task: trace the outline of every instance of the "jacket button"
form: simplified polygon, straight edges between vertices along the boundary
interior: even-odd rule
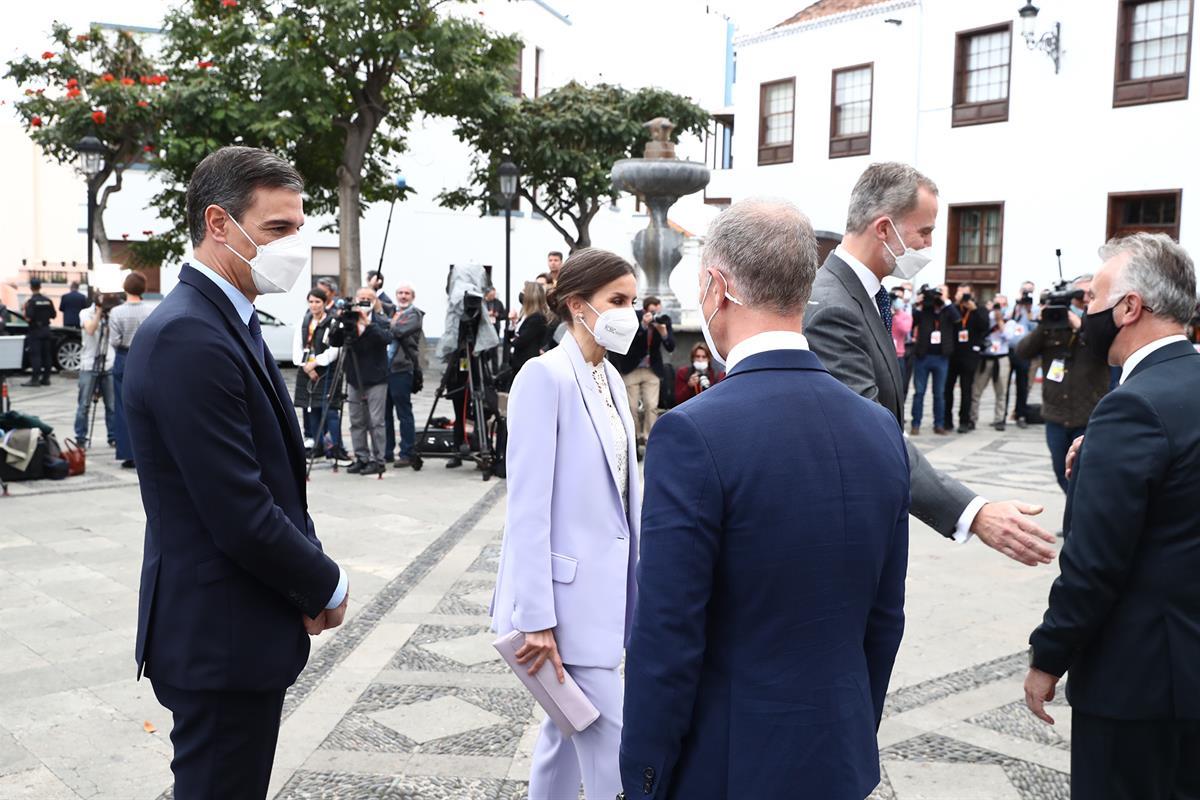
[[[644,776],[647,781],[651,781],[654,777],[655,773],[654,769],[651,767],[647,767],[644,771]]]

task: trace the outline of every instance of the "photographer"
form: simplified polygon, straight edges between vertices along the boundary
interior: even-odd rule
[[[675,381],[675,396],[677,404],[696,396],[717,383],[725,377],[724,373],[719,372],[713,367],[710,353],[706,345],[699,342],[691,351],[691,363],[679,369],[676,374]]]
[[[1014,414],[1018,428],[1027,428],[1028,404],[1032,363],[1022,358],[1017,354],[1017,348],[1022,339],[1034,330],[1038,325],[1033,303],[1034,286],[1031,281],[1022,285],[1022,293],[1015,306],[1011,318],[1011,333],[1009,343],[1009,355],[1012,374],[1016,392]]]
[[[1040,356],[1044,374],[1042,415],[1045,421],[1047,445],[1050,451],[1054,472],[1061,489],[1067,491],[1065,468],[1066,455],[1072,442],[1082,435],[1093,410],[1109,389],[1109,366],[1084,346],[1080,335],[1087,293],[1091,286],[1092,276],[1086,275],[1076,279],[1071,287],[1062,285],[1049,295],[1041,311],[1041,321],[1036,330],[1026,336],[1017,347],[1018,356],[1027,361]]]
[[[662,313],[662,302],[655,296],[645,298],[640,321],[640,329],[626,355],[610,353],[609,357],[622,375],[627,392],[631,411],[634,417],[638,445],[644,445],[658,416],[661,378],[663,371],[663,350],[673,352],[675,347],[670,316]],[[642,407],[639,413],[639,398]]]
[[[333,346],[348,348],[349,352],[344,362],[344,370],[347,377],[347,396],[350,406],[351,437],[356,461],[347,471],[353,474],[374,475],[384,473],[385,427],[388,365],[387,350],[389,339],[388,320],[379,313],[380,305],[374,291],[367,286],[357,290],[354,303],[346,303],[337,309],[336,324],[328,339]]]
[[[913,338],[915,358],[914,365],[914,386],[911,435],[919,435],[923,414],[924,397],[930,374],[934,378],[933,397],[934,432],[939,435],[948,434],[944,391],[950,355],[953,350],[952,335],[960,317],[955,307],[946,303],[942,293],[938,288],[925,285],[921,289],[914,306]]]
[[[1006,427],[1010,370],[1009,354],[1011,341],[1015,328],[1015,323],[1005,319],[1005,307],[999,301],[999,295],[991,308],[991,327],[986,338],[978,373],[975,377],[972,389],[971,408],[971,425],[973,429],[978,421],[982,392],[991,384],[995,393],[994,411],[992,426],[996,431],[1004,431]]]
[[[955,383],[960,384],[960,404],[958,433],[963,434],[975,429],[971,419],[972,392],[975,375],[979,368],[984,342],[990,327],[986,311],[979,309],[969,284],[961,284],[956,291],[957,305],[960,318],[953,328],[953,350],[950,358],[945,390],[945,411],[947,428],[953,424],[953,399]]]
[[[77,407],[74,427],[76,443],[85,449],[91,449],[89,437],[89,411],[98,388],[99,396],[104,405],[104,416],[108,444],[115,444],[113,415],[114,409],[114,395],[112,369],[116,355],[107,327],[107,317],[112,305],[105,305],[105,296],[97,296],[97,302],[79,312],[81,327],[81,349]],[[105,351],[99,359],[101,339],[104,339]],[[116,298],[120,295],[110,295]]]
[[[335,459],[345,459],[349,456],[344,449],[341,436],[341,386],[333,387],[333,366],[339,354],[339,348],[332,346],[329,341],[332,316],[327,312],[328,294],[322,288],[313,288],[307,295],[308,309],[296,329],[293,341],[293,362],[298,368],[294,396],[294,405],[302,410],[304,434],[313,452]],[[323,414],[325,421],[323,429],[321,421]]]
[[[415,291],[412,286],[405,284],[396,289],[395,296],[397,307],[390,321],[390,335],[393,343],[388,378],[389,403],[398,419],[400,431],[400,445],[399,454],[394,463],[395,469],[412,466],[411,458],[416,437],[411,395],[421,390],[419,383],[422,379],[420,354],[423,337],[424,312],[414,305]],[[389,414],[387,422],[386,451],[389,458],[393,455],[395,445],[394,422]]]

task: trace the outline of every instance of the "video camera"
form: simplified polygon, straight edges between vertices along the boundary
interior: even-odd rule
[[[945,302],[941,292],[940,287],[926,285],[922,285],[918,293],[921,304],[928,304],[934,311],[938,311],[944,306]]]
[[[1061,280],[1054,284],[1053,289],[1043,294],[1042,301],[1041,324],[1049,329],[1069,327],[1068,316],[1072,301],[1084,299],[1084,293],[1082,289],[1072,288],[1071,281]]]

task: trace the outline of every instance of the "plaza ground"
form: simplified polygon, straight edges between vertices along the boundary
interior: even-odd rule
[[[309,490],[312,513],[326,549],[350,574],[350,612],[345,626],[316,638],[309,665],[287,697],[271,791],[274,798],[463,800],[523,797],[540,713],[492,651],[487,615],[505,511],[504,483],[465,468],[451,471],[435,460],[422,471],[391,470],[380,480],[315,468]],[[13,800],[149,800],[170,795],[170,720],[146,681],[136,681],[133,654],[144,520],[135,473],[118,468],[107,448],[90,453],[87,475],[55,483],[14,484],[0,505],[0,797]],[[906,628],[879,737],[885,779],[872,798],[906,800],[1067,800],[1069,711],[1056,701],[1054,729],[1037,722],[1023,707],[1026,638],[1040,620],[1057,566],[1026,568],[975,542],[957,546],[912,520]],[[990,394],[985,394],[979,432],[943,438],[924,434],[916,440],[934,462],[991,499],[1017,498],[1047,506],[1041,524],[1058,531],[1065,501],[1053,478],[1041,427],[992,431]],[[13,389],[15,407],[41,417],[67,436],[74,416],[75,383],[58,375],[48,389]],[[417,408],[428,410],[429,390]]]

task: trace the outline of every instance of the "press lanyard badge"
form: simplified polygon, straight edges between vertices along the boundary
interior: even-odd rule
[[[940,345],[942,341],[941,332],[937,330],[930,333],[930,345]]]
[[[958,342],[963,343],[969,343],[969,332],[965,330],[960,330],[958,333]]]
[[[1051,365],[1045,376],[1047,380],[1057,383],[1061,383],[1064,379],[1066,370],[1065,365],[1065,360],[1061,359],[1054,359]]]

